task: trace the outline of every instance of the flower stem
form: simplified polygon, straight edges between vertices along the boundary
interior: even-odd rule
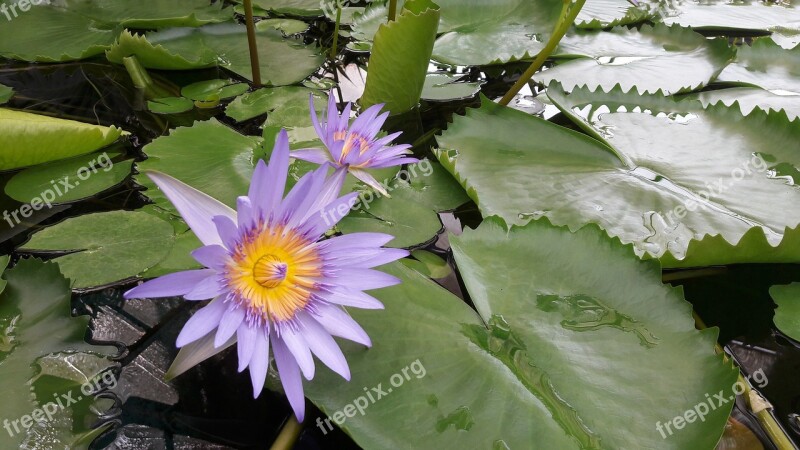
[[[342,13],[342,0],[336,0],[337,12],[334,33],[333,42],[330,54],[330,60],[335,61],[338,51],[338,42],[340,30],[341,17]]]
[[[273,443],[269,450],[291,450],[298,439],[303,429],[303,424],[299,423],[293,413],[286,421],[277,438]]]
[[[543,66],[545,62],[555,50],[561,40],[573,23],[583,6],[586,0],[578,0],[573,4],[568,0],[564,0],[564,4],[559,19],[553,33],[544,48],[539,53],[533,62],[520,78],[504,97],[500,100],[499,104],[504,106],[509,104],[510,102],[521,90],[533,76]]]
[[[388,21],[394,21],[396,20],[397,6],[397,0],[390,0],[389,5]]]
[[[244,0],[244,5],[247,31],[250,57],[253,82],[253,86],[257,88],[261,86],[261,76],[256,37],[255,23],[253,13],[252,0]]]

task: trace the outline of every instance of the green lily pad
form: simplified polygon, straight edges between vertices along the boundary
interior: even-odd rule
[[[733,107],[735,103],[743,114],[747,115],[757,108],[767,111],[783,111],[789,120],[794,120],[800,116],[800,93],[777,94],[764,89],[743,87],[700,92],[691,96],[705,105],[714,105],[721,103],[728,107]]]
[[[428,101],[446,101],[467,99],[476,96],[480,91],[482,83],[464,82],[458,82],[458,76],[444,73],[427,74],[425,81],[421,98]]]
[[[2,22],[0,29],[0,57],[25,61],[46,62],[60,62],[84,59],[101,54],[112,44],[120,31],[114,24],[99,22],[82,14],[44,3],[36,5],[29,1],[30,10],[26,12],[18,11],[13,20],[7,21],[5,16],[0,15]]]
[[[794,283],[789,285],[772,286],[770,289],[770,294],[778,307],[775,312],[774,323],[779,330],[793,339],[800,341],[800,283]]]
[[[145,212],[133,211],[114,211],[84,215],[68,219],[60,223],[35,233],[29,242],[17,250],[24,253],[72,252],[56,259],[65,275],[72,280],[74,289],[79,289],[102,286],[135,276],[154,266],[166,257],[173,243],[173,227],[166,221]]]
[[[51,205],[55,205],[73,202],[93,196],[120,184],[131,174],[132,160],[113,162],[111,160],[120,154],[110,154],[106,152],[100,154],[96,153],[76,157],[48,164],[43,164],[26,169],[14,175],[5,186],[5,192],[12,198],[23,203],[30,203],[33,207],[47,199]]]
[[[585,86],[593,90],[600,86],[607,90],[619,84],[626,92],[635,86],[639,92],[655,92],[660,90],[667,94],[694,90],[707,84],[717,76],[734,55],[726,40],[710,40],[690,30],[678,26],[668,27],[661,25],[652,26],[645,25],[638,29],[616,28],[609,32],[603,31],[577,32],[564,38],[559,49],[559,56],[576,57],[535,75],[534,80],[545,85],[557,80],[568,92],[577,86]]]
[[[7,102],[14,94],[13,88],[0,84],[0,105],[1,105]]]
[[[133,35],[125,30],[106,54],[109,61],[121,64],[124,57],[135,55],[143,66],[150,69],[181,70],[204,68],[217,66],[226,68],[248,79],[252,78],[249,51],[245,26],[231,23],[209,25],[198,28],[179,28],[149,33],[145,36]],[[268,85],[287,85],[301,81],[317,70],[325,59],[314,47],[304,45],[298,41],[284,37],[279,31],[267,28],[257,31],[257,44],[260,54],[265,55],[260,58],[262,82]]]
[[[323,17],[323,12],[320,0],[253,0],[253,6],[269,13],[301,17]],[[242,0],[236,0],[238,3],[242,3]]]
[[[393,198],[400,198],[429,208],[437,212],[450,211],[470,201],[469,197],[456,179],[436,161],[424,159],[417,163],[409,166],[398,174],[398,179],[388,187]]]
[[[425,250],[418,249],[411,252],[411,256],[415,259],[405,258],[400,260],[400,263],[430,278],[439,279],[449,276],[453,271],[445,260],[433,253]]]
[[[658,16],[656,8],[648,8],[649,5],[642,1],[639,6],[635,6],[626,0],[587,0],[576,19],[575,24],[578,28],[589,29],[605,29],[621,25],[631,25],[654,19]]]
[[[375,232],[389,234],[396,237],[386,245],[395,248],[410,248],[431,241],[442,230],[442,225],[436,212],[427,206],[404,199],[382,197],[372,201],[361,201],[359,210],[351,212],[348,216],[341,220],[337,226],[342,233],[367,232]],[[367,198],[375,198],[371,196]]]
[[[276,18],[272,19],[268,19],[260,21],[255,25],[258,30],[272,29],[280,31],[286,36],[295,35],[305,32],[310,28],[310,25],[306,22],[299,20],[284,18]]]
[[[371,293],[385,304],[385,311],[348,311],[373,340],[371,349],[350,342],[341,344],[353,376],[348,384],[324,368],[305,387],[305,394],[363,448],[402,448],[527,449],[536,444],[555,449],[623,448],[712,449],[722,433],[732,404],[730,388],[739,372],[714,353],[715,331],[696,331],[689,307],[678,289],[663,285],[658,264],[637,261],[631,250],[592,228],[573,233],[540,222],[509,231],[490,221],[460,237],[452,237],[457,263],[481,315],[422,275],[394,263],[381,269],[401,278],[402,284]],[[656,428],[707,400],[704,394],[723,392],[727,403],[679,431],[672,427],[672,435],[665,440]],[[623,411],[642,420],[630,421],[621,434],[619,417],[608,411]]]
[[[780,94],[800,94],[800,46],[790,50],[784,49],[772,40],[772,39],[756,39],[751,46],[744,45],[738,48],[735,60],[722,71],[717,81],[738,86],[756,86]]]
[[[116,127],[106,127],[5,109],[0,109],[0,170],[9,170],[68,158],[92,152],[109,145],[126,133]]]
[[[766,2],[758,0],[743,0],[733,3],[721,0],[714,0],[702,1],[689,0],[677,2],[662,2],[660,7],[662,12],[662,20],[669,25],[676,24],[694,29],[719,32],[732,30],[757,32],[774,31],[800,31],[800,3],[796,0],[789,0],[778,2]]]
[[[65,8],[70,11],[93,19],[102,23],[116,23],[128,28],[145,29],[153,29],[171,27],[195,27],[211,23],[230,21],[233,17],[233,12],[231,8],[223,8],[223,2],[210,3],[206,0],[138,0],[134,1],[116,0],[66,0]]]
[[[422,93],[430,57],[436,37],[440,14],[438,6],[430,0],[409,0],[395,21],[380,26],[376,35],[369,63],[365,91],[361,99],[362,107],[367,108],[375,104],[384,103],[387,110],[395,114],[406,112],[418,105]]]
[[[195,105],[193,101],[185,97],[165,97],[146,102],[149,111],[159,114],[179,114],[194,109]]]
[[[260,147],[261,139],[256,137],[244,136],[214,119],[204,122],[196,122],[192,127],[183,127],[173,130],[169,136],[160,137],[144,147],[143,151],[149,158],[137,164],[138,171],[155,170],[165,173],[235,208],[237,197],[247,192],[254,168],[254,163],[258,158],[253,152]],[[144,174],[135,176],[135,181],[148,189],[144,193],[159,206],[168,211],[175,212],[174,208],[157,187]]]
[[[751,262],[800,262],[800,211],[794,208],[775,208],[774,204],[795,204],[800,198],[796,178],[789,183],[791,168],[796,167],[800,129],[790,126],[784,116],[755,112],[746,117],[724,108],[703,109],[694,101],[687,106],[695,111],[687,113],[682,103],[672,102],[673,109],[641,109],[638,95],[630,93],[624,108],[584,100],[592,94],[584,91],[574,103],[551,85],[547,92],[556,104],[597,140],[512,109],[500,107],[486,100],[480,109],[468,110],[466,117],[458,117],[439,140],[441,150],[437,153],[445,168],[458,178],[485,217],[498,215],[511,224],[522,224],[544,215],[558,225],[568,225],[574,230],[594,222],[625,243],[633,243],[638,255],[658,257],[667,268]],[[642,103],[669,105],[663,96],[642,97]],[[584,120],[576,111],[585,112],[591,102],[590,117]]]
[[[231,80],[226,80],[216,79],[197,82],[181,88],[181,95],[195,101],[200,101],[221,100],[234,97],[241,95],[247,91],[250,87],[245,83],[237,83]]]
[[[3,411],[12,432],[0,432],[0,448],[18,448],[43,428],[59,432],[48,433],[46,441],[36,439],[28,445],[40,445],[45,441],[54,448],[83,448],[77,445],[85,435],[93,433],[85,428],[89,414],[97,415],[87,409],[94,399],[80,390],[88,380],[96,380],[98,375],[113,364],[106,357],[114,352],[113,348],[88,345],[84,340],[89,321],[89,317],[72,317],[71,294],[68,281],[61,275],[57,264],[33,259],[24,259],[4,274],[8,284],[0,299],[0,372],[3,382],[0,388],[4,401]],[[40,423],[31,426],[33,412],[54,401],[51,391],[60,395],[70,395],[73,400],[77,401],[55,415],[39,417]],[[29,430],[23,429],[26,422]]]

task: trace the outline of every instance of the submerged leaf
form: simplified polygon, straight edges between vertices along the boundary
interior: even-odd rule
[[[775,302],[778,306],[775,312],[774,324],[779,330],[793,339],[800,341],[800,283],[794,283],[789,285],[784,285],[772,286],[770,289],[770,294]]]
[[[87,431],[78,411],[92,402],[92,398],[81,391],[82,385],[95,378],[112,364],[106,357],[114,349],[89,345],[84,341],[89,321],[87,317],[71,317],[71,295],[68,282],[61,274],[57,264],[50,262],[45,263],[35,259],[24,259],[4,274],[9,284],[0,297],[0,374],[3,381],[0,390],[4,400],[3,413],[11,428],[12,434],[4,430],[0,435],[0,447],[6,449],[19,448],[23,441],[42,428],[60,427],[59,433],[48,433],[48,443],[55,448],[71,448],[77,434]],[[20,420],[48,404],[56,405],[50,392],[59,396],[68,395],[78,402],[50,417],[40,417],[40,424]],[[44,382],[47,377],[47,389],[39,389]],[[26,422],[30,430],[23,429]],[[55,410],[48,406],[47,411]]]
[[[13,88],[0,84],[0,105],[1,105],[7,102],[14,94]]]

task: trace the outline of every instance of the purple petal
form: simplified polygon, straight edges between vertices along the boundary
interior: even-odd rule
[[[155,171],[146,171],[147,176],[158,186],[171,202],[201,242],[207,245],[220,244],[221,241],[212,222],[213,216],[225,216],[235,220],[237,213],[224,204],[168,175]]]
[[[302,335],[300,330],[295,330],[290,326],[283,326],[280,330],[280,337],[293,355],[305,378],[309,380],[313,379],[315,372],[315,367],[310,350]]]
[[[338,269],[335,276],[330,278],[340,281],[351,289],[364,290],[378,289],[395,285],[400,284],[401,280],[393,276],[380,271],[369,269]]]
[[[218,326],[223,314],[227,309],[227,305],[224,301],[223,297],[218,297],[207,305],[196,312],[187,322],[184,326],[179,335],[176,342],[176,346],[180,348],[203,337],[208,334]]]
[[[238,328],[237,332],[238,344],[237,348],[239,365],[237,371],[242,372],[249,364],[254,351],[257,337],[257,327],[248,325],[246,322]]]
[[[178,354],[165,375],[165,377],[168,381],[180,375],[191,368],[205,360],[223,351],[235,343],[236,339],[233,337],[221,347],[214,347],[214,334],[210,333],[202,338],[183,347],[179,350]]]
[[[249,229],[257,223],[256,213],[253,208],[250,198],[246,196],[241,196],[237,198],[238,227],[242,229]]]
[[[353,207],[357,202],[358,193],[354,192],[342,197],[324,207],[307,219],[304,229],[307,236],[318,237],[337,224],[343,217],[347,216]]]
[[[366,332],[339,306],[327,304],[320,304],[315,306],[315,310],[310,315],[320,323],[327,332],[334,336],[341,337],[366,346],[371,347],[372,343]]]
[[[191,291],[184,295],[185,300],[206,300],[214,298],[221,294],[227,290],[226,286],[220,283],[217,273],[199,282]]]
[[[304,329],[304,338],[310,349],[325,365],[348,381],[350,380],[350,372],[348,364],[340,348],[328,332],[314,319],[305,314],[298,316],[298,320],[302,322]]]
[[[323,140],[325,139],[325,133],[320,124],[319,119],[316,113],[315,106],[314,95],[309,93],[309,107],[312,123],[320,139]]]
[[[294,358],[280,338],[273,333],[271,335],[271,340],[275,359],[277,367],[284,390],[299,422],[303,422],[305,409],[305,401],[299,368]]]
[[[284,193],[289,165],[289,144],[288,135],[285,130],[281,130],[276,140],[268,167],[264,165],[263,161],[259,161],[251,183],[248,195],[262,218],[267,219],[272,211],[279,205]]]
[[[225,268],[229,259],[229,253],[222,245],[208,245],[194,250],[191,254],[195,260],[207,267],[219,270]]]
[[[407,250],[401,249],[373,247],[374,248],[353,248],[336,252],[332,252],[326,256],[326,260],[335,261],[337,265],[357,269],[368,269],[383,265],[406,257],[410,254]]]
[[[350,133],[356,133],[369,139],[373,138],[375,134],[370,135],[366,132],[375,126],[376,118],[385,105],[386,104],[377,104],[369,108],[356,118],[350,128]],[[377,129],[379,130],[383,123],[384,122],[379,122]],[[386,115],[383,120],[385,123],[385,120],[388,115]]]
[[[318,148],[308,148],[292,151],[290,154],[291,157],[302,160],[310,162],[317,164],[322,164],[333,161],[329,152],[326,150]]]
[[[255,341],[255,348],[249,365],[249,369],[251,377],[251,381],[253,386],[254,398],[258,397],[263,389],[268,371],[269,357],[269,340],[263,329],[259,327],[257,331],[257,335]]]
[[[319,242],[318,246],[322,249],[329,250],[332,252],[345,251],[351,248],[358,248],[381,247],[394,239],[394,236],[382,233],[377,233],[361,232],[338,236]]]
[[[353,290],[343,286],[337,286],[329,289],[329,292],[325,292],[318,294],[327,302],[343,306],[354,307],[364,309],[384,309],[384,305],[379,301],[371,296],[361,291]]]
[[[374,177],[364,170],[355,168],[350,168],[349,172],[358,179],[374,189],[381,194],[387,197],[390,197],[389,193],[386,190]]]
[[[228,309],[221,318],[217,331],[214,344],[218,346],[222,345],[232,337],[237,331],[241,325],[245,317],[245,309],[237,305],[230,305]]]
[[[214,216],[213,221],[217,229],[218,234],[226,248],[233,252],[236,249],[240,235],[238,227],[235,221],[229,218],[222,216]]]
[[[170,274],[151,280],[131,289],[124,294],[124,299],[141,298],[158,298],[184,295],[192,290],[201,281],[217,273],[213,270],[209,269],[202,269],[179,272]]]
[[[340,193],[347,174],[347,169],[343,167],[339,167],[329,178],[328,177],[318,193],[313,197],[314,199],[313,203],[309,206],[306,213],[303,217],[301,221],[302,222],[306,221],[311,215],[316,214],[324,207],[336,200]]]
[[[293,196],[290,194],[282,205],[282,207],[288,207],[285,215],[281,214],[285,219],[286,226],[289,228],[294,228],[301,223],[307,214],[309,209],[315,202],[318,198],[327,178],[327,173],[330,166],[327,163],[310,173],[308,184],[304,186],[302,190],[298,190],[298,196]]]
[[[398,158],[375,162],[369,165],[372,168],[377,169],[391,167],[399,166],[405,164],[414,164],[419,162],[419,159],[411,157],[405,158]]]

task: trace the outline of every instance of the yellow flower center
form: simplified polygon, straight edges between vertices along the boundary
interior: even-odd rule
[[[296,313],[308,304],[315,289],[315,282],[322,272],[322,261],[310,241],[291,230],[261,227],[241,242],[232,256],[232,263],[228,268],[228,278],[229,286],[243,303],[249,307],[251,313],[269,321],[284,321],[292,319]]]

